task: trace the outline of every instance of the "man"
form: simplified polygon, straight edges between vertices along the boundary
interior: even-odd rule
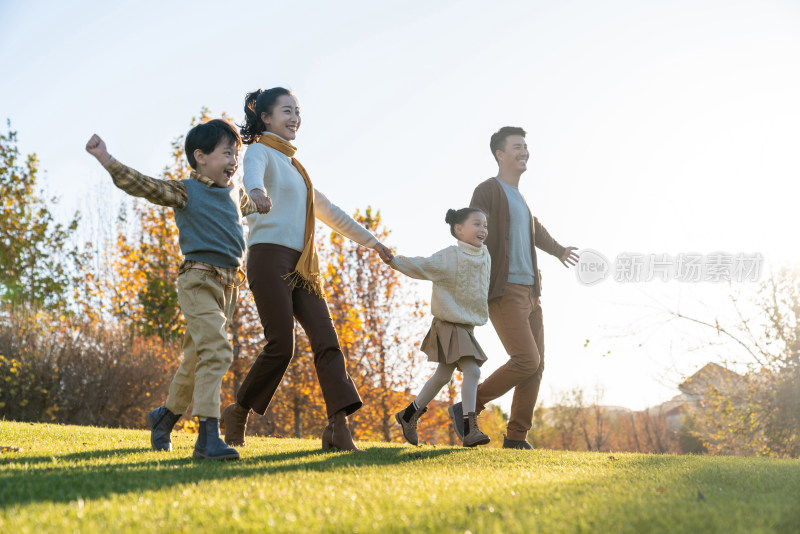
[[[488,216],[488,236],[485,242],[492,259],[489,292],[489,311],[490,319],[510,359],[478,386],[476,408],[478,413],[484,409],[487,403],[514,389],[511,411],[503,444],[504,448],[533,449],[526,437],[532,425],[533,413],[544,369],[544,333],[540,301],[541,287],[541,275],[537,264],[536,247],[558,258],[567,267],[575,265],[579,258],[576,247],[564,247],[553,239],[543,225],[533,216],[518,188],[521,175],[526,171],[529,155],[524,129],[516,127],[503,127],[491,137],[490,147],[499,167],[497,177],[488,179],[476,187],[469,207],[481,209]],[[460,402],[448,409],[458,436],[462,438],[463,409]]]

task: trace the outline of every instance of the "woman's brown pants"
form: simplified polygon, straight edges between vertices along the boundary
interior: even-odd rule
[[[326,301],[299,286],[293,289],[287,275],[294,271],[301,252],[280,245],[270,244],[255,244],[250,247],[247,265],[247,276],[263,328],[267,343],[251,367],[237,394],[237,402],[242,406],[264,415],[293,357],[295,345],[294,334],[294,318],[302,326],[309,340],[314,357],[314,363],[329,418],[343,409],[348,415],[358,410],[362,405],[362,401],[354,384],[346,369],[345,361]]]

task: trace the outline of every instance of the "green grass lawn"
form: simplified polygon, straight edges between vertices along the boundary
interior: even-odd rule
[[[169,454],[149,451],[149,434],[145,431],[5,422],[0,421],[0,447],[17,447],[0,453],[0,533],[44,532],[308,532],[590,532],[594,534],[613,532],[800,532],[800,461],[744,458],[668,456],[550,451],[513,451],[423,446],[418,448],[381,443],[361,443],[367,454],[322,453],[318,441],[251,437],[240,461],[218,462],[190,459],[194,435],[179,433],[173,436],[175,450]]]

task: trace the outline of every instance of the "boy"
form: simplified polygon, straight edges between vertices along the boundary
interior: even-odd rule
[[[133,196],[143,197],[152,203],[173,208],[179,235],[180,248],[185,258],[179,267],[178,300],[187,324],[183,348],[184,357],[172,381],[166,403],[147,414],[147,423],[151,430],[151,445],[154,450],[171,451],[170,431],[193,400],[193,416],[199,417],[200,427],[193,454],[194,458],[223,459],[239,459],[238,452],[224,443],[219,436],[219,396],[223,377],[232,362],[232,350],[226,333],[236,305],[238,294],[237,279],[245,249],[241,217],[258,210],[242,189],[234,186],[231,179],[238,166],[238,152],[242,144],[239,134],[225,121],[217,119],[193,127],[186,136],[185,153],[193,171],[189,180],[160,180],[145,176],[115,160],[108,152],[102,139],[94,134],[85,147],[110,173],[116,186]]]

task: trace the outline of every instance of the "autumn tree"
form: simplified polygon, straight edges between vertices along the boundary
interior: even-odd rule
[[[573,388],[572,390],[562,393],[560,401],[553,406],[550,410],[552,425],[556,432],[556,435],[559,441],[559,448],[566,450],[576,450],[576,443],[585,408],[583,391],[579,388]]]
[[[605,409],[600,403],[604,395],[604,390],[601,385],[596,385],[594,392],[591,406],[582,408],[578,421],[579,428],[586,445],[586,450],[593,451],[599,451],[603,450],[607,447],[609,438],[609,430],[608,417]]]
[[[681,435],[668,427],[665,411],[659,407],[638,411],[610,408],[601,405],[602,389],[596,389],[590,405],[585,400],[586,396],[582,388],[578,387],[560,393],[554,406],[538,406],[534,413],[534,423],[527,437],[536,448],[585,451],[608,451],[656,453],[700,452],[695,444],[686,444],[691,450],[683,451],[677,438]]]
[[[64,309],[83,257],[76,246],[69,244],[78,226],[79,216],[77,212],[67,224],[56,223],[49,207],[57,202],[57,198],[47,198],[39,186],[39,164],[35,153],[22,157],[17,146],[17,133],[12,131],[8,120],[8,132],[0,135],[0,188],[2,195],[0,214],[0,297],[4,303],[18,304],[25,303],[54,308]]]
[[[695,385],[696,395],[700,400],[689,410],[695,434],[712,454],[761,455],[787,457],[800,457],[800,271],[783,267],[761,283],[753,297],[743,298],[735,293],[732,297],[732,304],[739,318],[738,324],[723,324],[717,319],[704,319],[671,312],[675,317],[705,326],[719,337],[730,341],[729,348],[736,349],[741,356],[728,363],[731,367],[743,369],[744,373],[722,372],[719,378]]]

